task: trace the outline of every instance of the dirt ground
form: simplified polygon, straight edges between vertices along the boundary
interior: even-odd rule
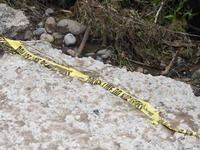
[[[168,58],[168,62],[163,65],[160,63],[154,62],[154,59],[150,59],[134,52],[129,51],[125,50],[118,52],[118,50],[112,49],[113,53],[111,57],[109,58],[111,61],[112,65],[120,67],[124,67],[124,66],[129,70],[133,71],[137,71],[146,74],[150,74],[156,76],[162,75],[162,73],[166,68],[169,64],[171,59],[173,59],[172,56]],[[188,57],[187,54],[179,54],[174,61],[168,72],[165,76],[190,84],[193,89],[196,96],[200,96],[200,79],[193,79],[192,76],[196,70],[200,69],[200,59],[199,55],[192,57]],[[84,57],[86,53],[95,52],[100,49],[109,47],[109,43],[108,45],[102,45],[102,43],[101,39],[95,41],[96,36],[95,38],[93,32],[93,30],[90,34],[86,44],[83,50],[81,57]],[[42,18],[37,15],[33,13],[30,14],[30,12],[29,8],[27,8],[23,11],[31,18],[31,28],[34,29],[36,25],[39,21],[43,21],[47,18],[46,17],[42,17]],[[69,12],[64,11],[66,12],[60,11],[64,9],[62,9],[56,6],[46,6],[42,9],[44,10],[49,7],[53,8],[56,12],[52,15],[57,19],[69,17]],[[78,41],[75,46],[79,46],[84,35],[80,35],[82,36],[77,37]],[[197,45],[198,46],[194,47],[193,46],[193,51],[196,51],[197,55],[200,51],[200,47]],[[178,58],[182,58],[185,62],[181,64],[178,64],[177,66]],[[194,39],[193,42],[199,43],[199,37],[195,37],[195,41]],[[41,11],[40,13],[45,13]],[[58,49],[58,46],[54,46],[57,47]],[[122,62],[121,64],[119,63]]]

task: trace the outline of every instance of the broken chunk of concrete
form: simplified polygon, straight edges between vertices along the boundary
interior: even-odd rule
[[[23,37],[24,36],[18,33],[25,32],[24,30],[28,27],[29,23],[29,22],[26,17],[21,10],[16,10],[10,7],[5,4],[0,4],[0,34],[1,38],[3,36],[9,38],[13,38],[19,36],[19,35]],[[19,37],[18,38],[19,40]]]
[[[97,85],[92,85],[67,76],[62,75],[41,65],[12,54],[5,54],[0,60],[0,138],[0,149],[80,149],[133,150],[137,149],[150,150],[163,150],[168,149],[172,150],[183,149],[199,149],[200,145],[200,140],[193,136],[186,135],[172,132],[161,125],[153,125],[147,121],[148,117],[127,102],[109,92]],[[113,66],[104,64],[91,58],[74,58],[61,53],[61,51],[52,48],[48,42],[39,43],[33,44],[32,47],[43,51],[48,59],[52,59],[50,55],[61,64],[72,67],[78,70],[97,77],[142,99],[162,111],[162,115],[172,126],[177,128],[186,129],[200,133],[200,97],[195,97],[190,86],[184,83],[168,78],[161,76],[155,77],[136,72],[128,72],[125,68],[121,69]],[[33,50],[30,46],[29,50]]]

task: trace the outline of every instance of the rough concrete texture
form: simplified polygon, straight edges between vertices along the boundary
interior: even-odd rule
[[[8,38],[12,38],[18,36],[16,35],[20,35],[18,33],[22,32],[28,27],[29,23],[29,22],[26,17],[23,13],[22,11],[16,10],[10,7],[5,4],[0,4],[0,36],[3,36]],[[19,37],[18,38],[19,40]]]
[[[0,149],[17,150],[37,149],[58,150],[136,150],[200,150],[200,140],[195,137],[178,133],[174,133],[161,125],[153,125],[147,122],[147,117],[141,112],[120,98],[113,95],[99,86],[85,83],[73,78],[62,75],[57,72],[48,69],[41,65],[11,54],[5,54],[0,60],[0,138]],[[125,69],[121,69],[107,65],[89,58],[78,59],[63,54],[59,51],[50,47],[49,43],[37,43],[34,46],[52,56],[61,63],[72,67],[81,71],[92,72],[92,74],[107,82],[111,83],[120,88],[148,102],[163,111],[162,115],[174,127],[186,129],[200,133],[200,98],[194,96],[191,87],[184,83],[160,76],[156,77],[135,72],[129,72]]]

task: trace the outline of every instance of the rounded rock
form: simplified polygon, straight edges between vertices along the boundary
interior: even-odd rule
[[[103,59],[101,57],[97,56],[96,59],[97,60],[101,62],[103,62]]]
[[[101,114],[100,113],[98,109],[94,109],[93,112],[97,115]]]
[[[76,54],[76,52],[75,51],[71,49],[67,49],[66,52],[68,54],[74,57]]]
[[[112,64],[112,61],[110,60],[108,60],[104,63],[107,64]]]
[[[76,39],[74,35],[70,33],[69,32],[66,36],[65,34],[64,41],[66,45],[67,46],[72,45],[76,43]]]
[[[86,53],[85,55],[86,57],[93,56],[96,54],[93,52],[89,52],[91,53]]]
[[[143,73],[145,74],[148,74],[150,72],[146,69],[145,68]]]
[[[200,69],[199,69],[195,71],[192,76],[193,79],[200,79]]]
[[[46,20],[45,24],[45,28],[48,33],[52,33],[55,32],[56,28],[56,22],[54,18],[52,17],[48,17]]]
[[[178,66],[184,65],[185,63],[185,59],[181,57],[177,57],[176,64]]]
[[[99,50],[97,53],[97,55],[101,55],[101,57],[105,59],[111,56],[111,52],[112,54],[111,50],[107,49],[101,49],[103,50]]]
[[[24,38],[24,40],[30,40],[31,39],[33,35],[32,31],[28,30],[29,31],[26,31]]]
[[[55,32],[51,35],[56,39],[62,39],[64,36],[61,34],[57,32]]]
[[[52,8],[48,8],[47,10],[46,8],[45,15],[48,16],[49,16],[54,13],[54,10]]]
[[[38,28],[43,28],[44,27],[44,23],[43,22],[39,22],[37,25]]]
[[[53,17],[48,17],[46,20],[45,24],[50,25],[56,25],[56,21],[55,20]]]
[[[44,33],[40,36],[40,40],[45,40],[51,43],[52,41],[53,43],[54,39],[52,35],[45,33]]]
[[[137,67],[136,69],[136,73],[137,72],[143,73],[144,71],[145,70],[141,67]]]
[[[57,24],[58,30],[63,33],[63,32],[66,33],[70,32],[71,33],[74,35],[79,35],[83,33],[85,31],[86,27],[78,22],[70,19],[64,19],[60,20]]]
[[[46,28],[40,28],[36,29],[33,33],[34,35],[39,36],[43,34],[43,33],[47,33],[45,29]]]

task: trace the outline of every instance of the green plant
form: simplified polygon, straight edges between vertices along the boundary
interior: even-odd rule
[[[164,0],[166,1],[160,0],[151,0],[150,3],[152,8],[156,11],[146,18],[146,20],[153,21],[153,20],[155,17],[155,15],[159,9],[161,5],[161,3],[164,3],[162,8],[159,14],[158,24],[165,26],[169,26],[176,31],[185,31],[187,23],[188,20],[192,18],[192,17],[197,14],[194,14],[187,4],[188,0]]]

